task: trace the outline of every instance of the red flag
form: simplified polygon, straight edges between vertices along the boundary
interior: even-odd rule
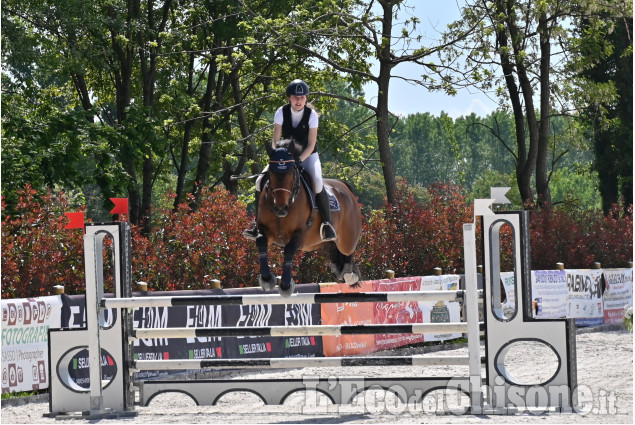
[[[84,212],[72,212],[70,213],[64,213],[69,220],[69,222],[65,227],[65,229],[69,229],[84,228]]]
[[[125,214],[127,215],[129,213],[128,198],[110,198],[110,199],[115,205],[115,206],[110,212],[110,214]]]

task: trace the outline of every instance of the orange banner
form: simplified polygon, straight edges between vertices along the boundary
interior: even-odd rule
[[[374,324],[374,303],[354,303],[326,303],[321,305],[322,325],[353,325]],[[364,354],[376,351],[375,342],[375,335],[344,335],[342,336],[322,336],[323,346],[325,356],[342,356]],[[373,292],[373,282],[361,282],[357,288],[352,288],[345,284],[320,284],[320,292],[325,293],[338,293]]]

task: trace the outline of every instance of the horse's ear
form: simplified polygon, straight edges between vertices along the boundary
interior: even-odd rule
[[[270,143],[266,142],[265,144],[266,152],[270,158],[275,151],[275,150],[271,145]]]

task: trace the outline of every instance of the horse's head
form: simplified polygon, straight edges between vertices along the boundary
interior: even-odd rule
[[[273,202],[271,206],[277,217],[285,217],[288,213],[290,206],[294,201],[299,188],[299,179],[296,169],[296,162],[299,154],[295,143],[291,140],[284,140],[277,143],[277,147],[275,149],[266,143],[267,152],[269,156],[269,189],[271,192],[271,198]]]

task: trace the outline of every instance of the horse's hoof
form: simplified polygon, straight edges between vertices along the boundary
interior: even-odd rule
[[[287,298],[291,296],[293,294],[295,287],[295,283],[293,279],[291,279],[289,285],[288,289],[283,289],[282,286],[277,287],[280,294],[283,298]]]
[[[267,280],[263,279],[262,275],[259,275],[259,283],[261,287],[264,291],[270,291],[274,289],[276,284],[276,280],[275,275],[271,274],[269,279]]]
[[[342,278],[343,276],[344,281],[347,285],[352,286],[356,284],[359,280],[359,276],[355,273],[353,272],[349,272],[351,273],[343,273]]]

